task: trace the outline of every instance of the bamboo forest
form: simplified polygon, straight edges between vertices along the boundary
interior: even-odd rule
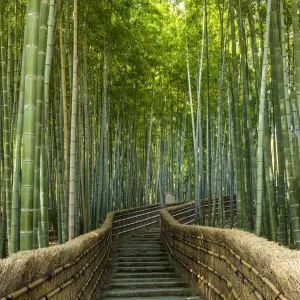
[[[186,240],[184,247],[179,245],[185,234],[176,237],[182,225],[169,225],[169,214],[176,220],[176,208],[184,205],[193,211],[192,224],[198,238],[209,243],[211,236],[220,239],[214,242],[233,248],[221,239],[224,231],[224,239],[249,237],[249,245],[257,241],[300,258],[300,200],[300,0],[294,0],[60,0],[0,0],[0,233],[0,263],[5,263],[27,250],[49,249],[70,249],[94,234],[110,228],[103,247],[108,246],[121,229],[134,230],[126,222],[143,207],[144,215],[135,224],[142,229],[153,206],[160,215],[161,238],[172,262],[181,250],[182,257],[192,241]],[[279,292],[273,298],[261,291],[261,299],[300,299],[300,279],[295,285],[299,291],[291,296],[279,278],[265,275]],[[220,272],[216,270],[206,278],[197,271],[194,275],[211,291],[202,299],[219,299],[226,292],[209,278]],[[106,258],[101,256],[98,265],[81,291],[88,289],[91,296],[81,299],[98,299],[89,285],[94,279]],[[185,279],[194,272],[187,258],[177,258],[174,270],[188,268]],[[45,296],[8,297],[2,299],[50,299],[50,293]],[[250,266],[265,274],[253,259],[248,260],[236,250]],[[222,299],[252,299],[235,288],[238,297]],[[80,299],[74,294],[65,294],[54,299]],[[211,272],[208,262],[202,261],[200,267]],[[254,290],[260,293],[259,284],[253,279]],[[0,273],[0,296],[19,289],[1,291]],[[155,236],[156,228],[142,236]],[[177,214],[189,211],[180,207]],[[90,251],[82,248],[82,255]],[[31,277],[23,285],[34,281]],[[197,244],[195,249],[205,251]],[[220,281],[226,275],[219,273]],[[209,248],[207,255],[216,248]],[[232,287],[228,293],[235,293]]]

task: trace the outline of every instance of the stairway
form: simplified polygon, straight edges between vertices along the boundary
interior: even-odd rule
[[[201,299],[194,296],[192,290],[188,288],[187,284],[176,274],[174,268],[170,265],[166,251],[160,238],[160,232],[158,226],[144,231],[137,233],[132,236],[119,241],[116,259],[114,263],[114,273],[103,294],[104,299],[115,300],[126,300],[149,299],[165,300]]]

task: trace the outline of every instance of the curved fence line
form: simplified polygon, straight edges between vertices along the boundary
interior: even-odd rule
[[[299,299],[300,291],[300,255],[297,251],[288,249],[243,231],[228,229],[222,229],[198,226],[186,226],[179,223],[173,216],[178,216],[178,212],[189,211],[192,203],[174,207],[161,209],[161,221],[162,237],[171,262],[180,274],[195,287],[199,289],[206,298],[211,299],[279,299],[283,300],[290,299]],[[296,263],[299,268],[294,268]]]

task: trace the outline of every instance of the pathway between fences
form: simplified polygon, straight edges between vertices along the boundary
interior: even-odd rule
[[[285,248],[249,233],[233,229],[222,229],[193,225],[195,217],[195,202],[190,202],[163,207],[159,204],[109,213],[101,228],[77,238],[63,245],[32,251],[20,252],[0,262],[0,299],[126,299],[247,299],[300,299],[300,252]],[[226,204],[229,198],[224,198]]]

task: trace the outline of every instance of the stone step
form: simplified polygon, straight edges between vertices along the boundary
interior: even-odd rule
[[[159,232],[154,233],[148,232],[150,233],[137,233],[132,236],[133,238],[137,237],[150,238],[154,238],[154,237],[156,238],[161,236],[161,233]]]
[[[145,245],[141,244],[128,244],[120,245],[118,248],[118,250],[122,250],[124,249],[126,250],[131,249],[136,250],[151,251],[152,249],[154,250],[158,250],[165,251],[164,245],[163,244],[159,245],[157,245],[154,243],[152,244]]]
[[[141,236],[146,236],[144,237],[151,236],[160,236],[161,234],[161,230],[159,231],[148,231],[140,232],[136,232],[130,237]]]
[[[119,257],[117,258],[117,262],[146,262],[163,261],[168,261],[168,256],[166,255],[162,255],[160,256],[140,256],[134,257],[136,256],[128,257]]]
[[[175,281],[179,282],[183,282],[182,277],[181,279],[178,275],[177,277],[168,277],[158,278],[160,277],[154,278],[116,278],[111,281],[113,283],[126,283],[131,284],[129,283],[145,282],[149,283],[154,284],[157,282],[175,282]]]
[[[145,241],[150,240],[159,240],[157,241],[161,240],[161,235],[159,234],[154,234],[152,235],[145,235],[147,236],[139,235],[135,235],[131,237],[130,240],[145,240]],[[129,240],[130,239],[122,239],[122,241],[126,241]]]
[[[190,295],[191,291],[187,288],[183,288],[177,287],[179,288],[148,288],[142,289],[144,288],[138,289],[114,289],[106,292],[105,296],[108,298],[113,297],[143,297],[164,296],[186,296]]]
[[[161,234],[160,230],[159,232],[153,232],[137,233],[133,234],[132,237],[154,237],[152,236],[159,237]]]
[[[130,242],[126,242],[118,245],[118,248],[130,247],[147,248],[163,248],[164,246],[162,242],[158,242],[146,243],[140,242],[134,243]]]
[[[123,273],[126,272],[147,272],[151,273],[156,272],[174,272],[174,268],[170,265],[164,266],[148,266],[142,265],[144,266],[140,266],[130,267],[131,266],[125,267],[117,267],[117,272]]]
[[[137,251],[149,251],[153,250],[158,251],[156,250],[165,251],[165,247],[164,249],[163,245],[141,245],[143,246],[137,245],[129,244],[127,245],[123,245],[118,247],[118,251],[125,251],[123,250],[130,251],[132,250]]]
[[[140,239],[142,240],[136,240],[124,241],[120,243],[119,242],[119,247],[125,245],[133,245],[146,246],[150,245],[154,246],[163,245],[163,243],[162,241],[157,239],[158,240],[147,240],[147,241]]]
[[[145,261],[131,261],[129,262],[119,262],[116,264],[117,268],[122,267],[138,267],[147,266],[145,267],[159,266],[163,267],[164,266],[170,266],[169,262],[167,261]]]
[[[159,235],[155,236],[145,236],[147,237],[140,236],[136,236],[131,238],[130,240],[135,241],[140,241],[142,240],[146,242],[149,241],[162,241],[161,236]],[[127,240],[122,240],[122,242],[124,241],[128,241],[129,239]]]
[[[122,247],[117,250],[117,253],[121,253],[124,254],[128,253],[143,254],[145,257],[145,253],[147,253],[147,256],[149,252],[158,252],[166,254],[166,252],[164,248],[155,248],[157,247],[150,248],[146,248],[140,247],[142,248],[132,247]]]
[[[154,297],[129,297],[131,298],[125,297],[111,297],[108,299],[113,300],[129,300],[127,299],[134,300],[150,300],[148,299],[155,300],[202,300],[204,299],[196,296],[167,296],[159,297],[161,296],[156,296]]]
[[[121,245],[126,243],[141,244],[155,244],[153,243],[158,244],[162,244],[162,240],[159,238],[148,239],[140,238],[135,238],[128,241],[123,241],[118,243],[118,245]]]
[[[135,251],[131,250],[133,251],[118,251],[117,254],[117,258],[124,257],[155,257],[166,256],[166,252],[160,251],[141,251]]]
[[[166,252],[165,250],[160,248],[156,249],[155,248],[151,249],[145,249],[127,248],[117,249],[117,253],[126,256],[126,255],[133,256],[141,256],[141,255],[146,256],[150,255],[151,257],[152,253],[166,254]]]
[[[169,281],[155,281],[157,282],[150,281],[146,281],[140,282],[142,281],[134,282],[112,282],[109,286],[110,289],[133,289],[150,288],[154,288],[152,287],[159,288],[171,288],[176,287],[178,288],[183,287],[187,287],[187,284],[181,280],[171,280]]]
[[[172,271],[172,272],[131,272],[130,273],[126,272],[119,272],[114,274],[114,278],[178,278],[178,275]]]

